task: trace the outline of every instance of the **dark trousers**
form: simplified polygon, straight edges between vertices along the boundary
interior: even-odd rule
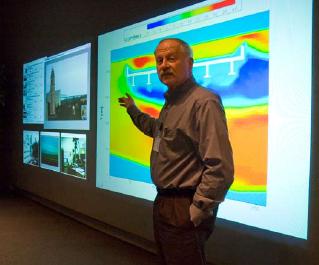
[[[162,195],[158,194],[154,202],[153,213],[154,235],[162,265],[206,265],[206,261],[204,249],[204,245],[207,240],[213,231],[217,212],[217,207],[214,214],[203,221],[199,226],[195,227],[190,220],[189,208],[192,202],[193,195]]]

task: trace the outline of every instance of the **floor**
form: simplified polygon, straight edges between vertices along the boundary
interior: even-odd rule
[[[0,265],[93,265],[152,265],[157,264],[157,256],[144,250],[114,238],[71,219],[28,199],[20,196],[7,195],[0,197]]]

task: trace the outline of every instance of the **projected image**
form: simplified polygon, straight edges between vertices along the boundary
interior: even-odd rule
[[[43,107],[44,103],[44,66],[45,58],[41,58],[28,63],[23,65],[23,123],[25,124],[29,123],[40,124],[44,122],[44,111]]]
[[[59,171],[60,169],[59,157],[60,149],[60,134],[56,132],[40,132],[40,143],[41,141],[40,149],[41,167],[43,168],[50,169],[55,171]]]
[[[61,172],[67,174],[77,177],[81,178],[86,179],[86,135],[82,134],[77,134],[61,133]]]
[[[45,128],[66,129],[88,129],[89,125],[88,120],[90,80],[90,45],[84,45],[86,46],[52,57],[48,58],[45,65]]]
[[[209,0],[100,35],[98,42],[97,153],[96,174],[96,187],[153,201],[157,193],[156,188],[151,181],[149,163],[152,139],[141,133],[134,125],[124,109],[119,106],[117,99],[129,93],[139,108],[153,117],[157,117],[164,103],[163,93],[167,90],[158,80],[153,53],[160,40],[167,37],[176,37],[184,40],[192,46],[194,53],[194,76],[198,83],[220,95],[225,108],[230,138],[233,149],[235,168],[235,180],[224,202],[220,205],[218,217],[248,225],[304,239],[308,237],[308,213],[311,129],[312,19],[312,1],[304,1],[297,4],[293,0],[281,1],[261,1],[239,0],[229,1]],[[283,10],[290,10],[283,15]],[[289,29],[294,28],[293,34]]]
[[[35,166],[39,166],[39,132],[37,131],[25,131],[27,130],[23,131],[23,163],[26,164]]]
[[[214,25],[177,35],[192,45],[195,57],[193,73],[198,83],[219,94],[222,98],[228,121],[229,134],[233,148],[236,174],[235,181],[227,198],[262,205],[266,205],[267,163],[268,98],[268,63],[269,12],[264,12],[255,15],[223,23],[222,25]],[[111,81],[110,134],[110,175],[122,178],[127,178],[138,181],[151,182],[149,170],[149,157],[152,140],[141,133],[136,129],[127,115],[118,105],[117,99],[127,92],[132,95],[139,109],[157,118],[160,110],[164,103],[163,95],[167,88],[159,82],[156,72],[154,57],[152,53],[155,48],[151,42],[141,44],[116,50],[111,52]],[[149,50],[150,45],[153,49],[151,53],[145,55],[145,50]],[[220,37],[222,31],[227,32],[227,36]],[[248,26],[238,28],[239,24]],[[129,168],[128,172],[122,168]],[[205,36],[200,39],[196,36]]]

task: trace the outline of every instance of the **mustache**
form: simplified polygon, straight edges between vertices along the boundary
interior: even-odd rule
[[[163,76],[169,75],[173,75],[173,72],[170,70],[162,70],[160,73],[161,78]]]

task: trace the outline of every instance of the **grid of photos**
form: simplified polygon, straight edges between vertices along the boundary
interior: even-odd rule
[[[68,50],[34,60],[23,64],[23,85],[22,83],[23,94],[23,165],[30,165],[62,173],[80,179],[87,180],[86,134],[73,132],[71,130],[90,130],[90,80],[91,58],[91,43],[87,43]]]
[[[23,130],[23,163],[29,165],[35,166],[59,172],[82,179],[86,179],[87,176],[86,171],[86,161],[87,157],[86,152],[86,134],[65,133],[40,131],[35,131]]]

